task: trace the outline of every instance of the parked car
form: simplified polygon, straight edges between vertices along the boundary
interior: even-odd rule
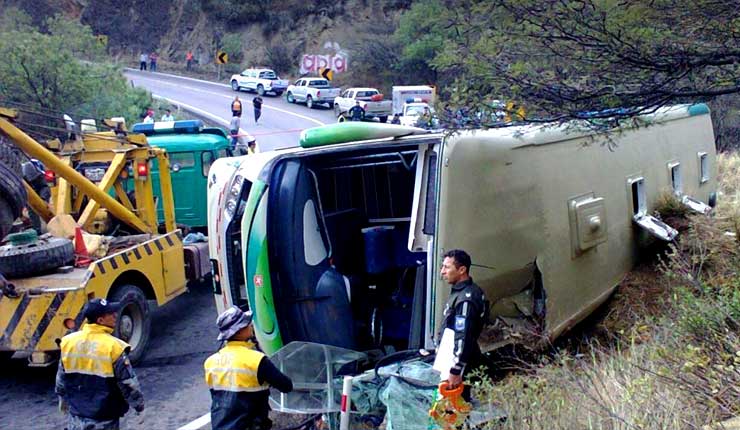
[[[324,104],[331,108],[334,99],[339,95],[341,90],[338,88],[333,88],[328,80],[318,77],[299,78],[293,85],[288,86],[287,91],[286,98],[289,103],[304,102],[309,109],[314,107],[317,104]]]
[[[343,92],[340,96],[334,99],[334,112],[337,117],[344,115],[355,105],[356,101],[360,101],[360,105],[365,109],[365,119],[371,119],[378,118],[380,122],[386,122],[388,117],[392,114],[392,104],[391,100],[383,100],[383,96],[376,88],[349,88]]]
[[[249,68],[238,74],[233,74],[230,80],[233,91],[247,90],[248,91],[256,91],[261,97],[267,93],[271,92],[278,96],[282,95],[288,85],[288,81],[280,79],[278,75],[271,69],[263,68]]]

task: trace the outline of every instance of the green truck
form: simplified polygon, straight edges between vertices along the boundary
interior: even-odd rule
[[[175,218],[179,224],[187,225],[191,230],[206,232],[207,227],[207,214],[206,201],[208,172],[211,165],[218,158],[228,157],[232,155],[228,134],[223,129],[214,127],[204,127],[201,120],[183,120],[171,122],[141,123],[133,125],[132,132],[145,134],[150,145],[165,149],[169,155],[172,185],[174,193],[175,209]],[[159,177],[158,166],[155,159],[150,168],[155,190],[159,190]],[[154,194],[157,199],[157,211],[159,220],[163,219],[163,215],[160,196]]]

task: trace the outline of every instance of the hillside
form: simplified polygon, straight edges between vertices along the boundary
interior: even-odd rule
[[[108,53],[127,62],[142,52],[158,51],[163,61],[183,62],[187,51],[192,50],[199,64],[213,63],[213,54],[219,49],[227,51],[232,58],[226,72],[237,69],[243,65],[266,64],[285,74],[297,73],[300,57],[304,54],[334,54],[338,48],[352,58],[353,50],[364,45],[363,41],[392,34],[402,11],[409,7],[411,0],[344,0],[334,1],[316,0],[302,1],[298,0],[250,2],[234,0],[175,0],[168,2],[133,0],[32,0],[4,0],[3,7],[17,7],[30,15],[35,25],[43,27],[44,19],[60,12],[91,27],[96,34],[108,35]]]

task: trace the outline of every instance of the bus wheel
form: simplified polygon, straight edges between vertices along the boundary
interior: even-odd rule
[[[109,300],[121,303],[121,308],[117,317],[117,321],[114,335],[128,343],[131,347],[129,354],[129,358],[133,364],[141,361],[144,355],[149,339],[151,327],[151,316],[149,311],[147,299],[141,289],[133,285],[125,284],[117,287],[110,295]]]

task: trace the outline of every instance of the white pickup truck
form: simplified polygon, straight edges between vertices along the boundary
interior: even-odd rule
[[[380,122],[384,123],[392,113],[392,100],[382,100],[382,95],[376,88],[349,88],[343,92],[340,96],[334,99],[334,112],[337,117],[344,115],[355,105],[356,101],[360,101],[360,105],[365,111],[365,118],[368,119],[378,118]]]
[[[341,89],[331,87],[329,81],[323,78],[317,77],[309,77],[299,79],[289,86],[286,91],[286,98],[289,103],[305,102],[309,110],[318,104],[324,104],[331,107],[336,97],[339,96]]]
[[[273,92],[276,96],[280,96],[284,92],[288,85],[288,81],[280,79],[272,69],[260,68],[249,68],[238,74],[233,74],[230,80],[232,90],[237,92],[243,89],[249,91],[256,91],[261,97],[269,92]]]

